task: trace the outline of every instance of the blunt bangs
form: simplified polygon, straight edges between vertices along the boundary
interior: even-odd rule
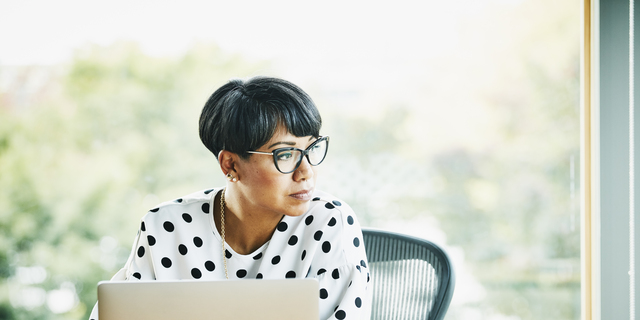
[[[245,159],[250,155],[245,151],[252,151],[258,149],[270,140],[279,126],[282,125],[290,133],[297,137],[310,136],[319,137],[322,123],[321,117],[311,98],[297,86],[287,81],[275,78],[257,77],[245,82],[241,80],[232,80],[214,92],[204,106],[200,119],[200,137],[204,145],[217,157],[220,150],[227,150],[238,154]]]

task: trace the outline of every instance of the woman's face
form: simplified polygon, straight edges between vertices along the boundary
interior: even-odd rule
[[[271,213],[277,215],[299,216],[305,213],[309,206],[315,187],[317,175],[317,167],[310,165],[306,157],[303,157],[301,164],[294,172],[286,174],[279,172],[274,164],[273,157],[269,155],[259,154],[251,154],[248,159],[239,161],[237,166],[239,199],[238,199],[243,206],[243,211],[248,208],[252,212]],[[316,140],[314,136],[297,137],[288,132],[284,127],[279,127],[271,139],[264,145],[254,151],[266,152],[270,153],[279,148],[292,147],[304,150]]]

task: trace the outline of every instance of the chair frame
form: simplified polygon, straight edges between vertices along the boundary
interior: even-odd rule
[[[434,255],[442,263],[442,275],[440,279],[435,302],[429,313],[428,320],[442,320],[447,311],[452,298],[455,286],[455,273],[450,258],[442,248],[436,244],[428,240],[395,232],[372,228],[362,228],[366,252],[370,263],[386,261],[394,261],[416,259],[425,260],[416,254],[406,253],[400,255],[389,253],[383,255],[373,254],[376,249],[368,245],[369,243],[368,239],[370,236],[391,239],[420,246],[425,248]]]

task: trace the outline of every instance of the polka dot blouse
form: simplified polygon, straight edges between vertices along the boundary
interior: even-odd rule
[[[319,281],[319,299],[320,319],[363,319],[369,316],[369,307],[367,289],[370,278],[361,229],[357,219],[351,208],[343,202],[324,192],[316,191],[309,209],[304,215],[296,217],[284,216],[277,226],[271,239],[253,253],[246,255],[238,254],[226,244],[227,270],[230,279],[260,279],[315,278]],[[125,266],[112,280],[173,280],[188,279],[217,280],[226,279],[221,249],[221,238],[213,220],[211,200],[221,189],[211,189],[202,191],[165,203],[149,211],[143,218],[128,261]],[[91,319],[98,319],[97,304],[92,313]]]

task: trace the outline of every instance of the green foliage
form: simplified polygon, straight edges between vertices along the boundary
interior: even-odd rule
[[[163,59],[146,56],[135,45],[125,43],[106,48],[91,47],[80,53],[64,70],[47,70],[53,77],[41,92],[33,95],[31,100],[20,103],[15,92],[3,92],[0,107],[0,288],[0,319],[36,319],[87,318],[96,300],[95,288],[97,281],[109,279],[124,263],[140,217],[156,202],[222,183],[215,170],[215,160],[200,143],[197,132],[198,115],[212,88],[233,77],[244,76],[265,64],[245,62],[234,56],[228,56],[213,46],[196,46],[187,54],[177,59]],[[49,313],[46,302],[52,300],[52,291],[65,289],[77,292],[78,302],[69,312],[58,315]],[[28,79],[31,68],[18,70]],[[38,276],[38,270],[44,270],[45,276]],[[191,168],[210,168],[210,170],[191,170]]]

